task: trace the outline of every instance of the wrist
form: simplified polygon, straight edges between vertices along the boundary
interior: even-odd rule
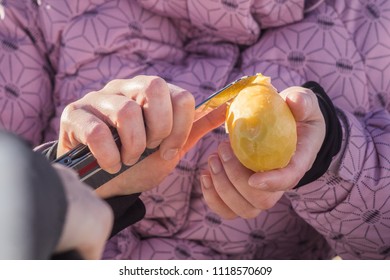
[[[329,170],[334,158],[339,152],[341,147],[343,131],[335,108],[331,100],[324,90],[318,83],[310,81],[304,84],[303,87],[311,89],[317,97],[320,109],[325,121],[326,129],[324,141],[310,170],[306,172],[306,173],[295,188],[305,185],[316,180]]]

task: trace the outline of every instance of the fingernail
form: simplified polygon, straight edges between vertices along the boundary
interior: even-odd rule
[[[115,174],[120,171],[121,167],[121,164],[119,164],[114,167],[107,168],[107,172],[111,174]]]
[[[302,94],[303,98],[303,104],[304,108],[308,108],[306,107],[311,106],[311,99],[310,95],[306,94]]]
[[[253,182],[250,181],[248,182],[251,187],[258,189],[265,189],[269,186],[266,183],[260,182],[261,183]]]
[[[211,166],[211,170],[214,174],[218,174],[222,169],[223,168],[218,156],[211,156],[209,160],[210,166]]]
[[[225,162],[229,161],[232,157],[233,156],[233,152],[230,146],[230,144],[226,143],[224,143],[220,145],[219,149],[219,153],[221,157],[221,159]]]
[[[206,189],[210,189],[212,186],[212,182],[210,176],[206,175],[202,175],[201,177],[201,181],[204,188]]]
[[[163,154],[163,158],[168,161],[174,159],[177,154],[179,150],[177,149],[169,149]]]
[[[138,162],[139,157],[135,157],[137,158],[132,158],[125,161],[124,164],[128,166],[131,166]]]
[[[160,145],[161,141],[162,140],[157,140],[152,142],[147,146],[150,148],[154,148]]]

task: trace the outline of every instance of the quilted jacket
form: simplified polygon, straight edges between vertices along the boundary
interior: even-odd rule
[[[91,91],[99,89],[112,79],[133,77],[140,74],[157,75],[192,92],[197,102],[239,76],[261,73],[270,76],[275,87],[279,90],[311,80],[319,83],[335,103],[343,131],[342,148],[325,174],[315,181],[285,194],[277,205],[253,219],[223,220],[209,209],[202,198],[198,173],[207,166],[207,157],[226,136],[223,126],[206,135],[180,162],[175,170],[156,188],[140,195],[148,210],[143,220],[125,229],[107,242],[104,259],[327,259],[336,254],[346,259],[390,259],[390,78],[390,2],[377,0],[315,1],[293,0],[276,1],[254,0],[39,0],[0,1],[0,126],[20,135],[35,145],[55,139],[58,132],[60,115],[66,105]]]

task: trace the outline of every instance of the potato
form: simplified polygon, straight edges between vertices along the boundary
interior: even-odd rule
[[[296,149],[297,141],[297,130],[295,120],[286,102],[278,93],[271,83],[271,79],[261,74],[257,74],[255,79],[241,90],[236,97],[227,108],[226,119],[225,123],[233,151],[242,164],[255,172],[272,170],[285,167],[289,162]]]

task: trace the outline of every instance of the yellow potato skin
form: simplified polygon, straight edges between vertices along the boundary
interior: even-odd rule
[[[243,165],[255,172],[272,170],[285,167],[288,164],[296,149],[297,141],[296,122],[285,100],[280,96],[272,85],[269,77],[258,74],[252,82],[239,92],[228,108],[225,124],[230,140],[231,145],[234,153]]]

